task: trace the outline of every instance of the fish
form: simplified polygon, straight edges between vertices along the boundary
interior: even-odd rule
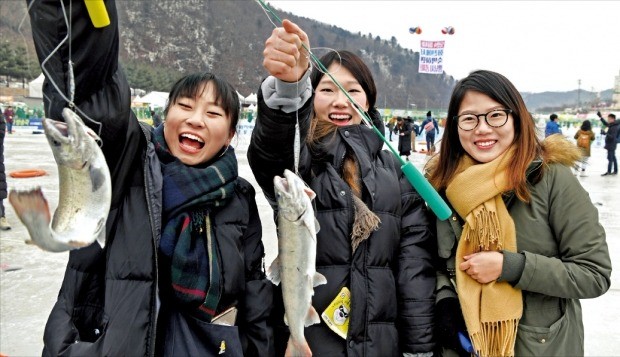
[[[59,203],[51,218],[49,205],[40,187],[26,190],[10,190],[9,201],[21,221],[27,229],[29,234],[26,243],[35,245],[47,252],[62,252],[87,247],[96,241],[102,248],[105,246],[106,222],[110,207],[112,194],[111,175],[101,148],[98,144],[99,138],[95,132],[85,126],[81,118],[67,107],[61,112],[65,122],[44,118],[42,122],[44,131],[58,168],[59,186]]]
[[[314,287],[328,283],[326,278],[316,271],[316,235],[320,229],[314,214],[312,201],[316,196],[315,192],[310,189],[301,178],[289,170],[284,170],[284,177],[274,176],[274,186],[277,202],[277,221],[278,255],[269,267],[267,274],[268,279],[276,285],[281,284],[285,313],[284,319],[290,330],[290,337],[288,341],[286,356],[311,356],[312,352],[304,336],[304,328],[314,324],[320,323],[320,317],[312,305],[312,297],[314,293]]]

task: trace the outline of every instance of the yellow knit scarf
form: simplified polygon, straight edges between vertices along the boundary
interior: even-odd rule
[[[464,155],[459,164],[457,174],[447,187],[446,192],[448,199],[460,216],[464,217],[465,223],[456,252],[456,264],[457,292],[470,338],[479,356],[513,356],[518,324],[523,309],[521,291],[514,288],[507,282],[492,282],[485,284],[479,283],[457,267],[464,261],[463,256],[482,251],[497,251],[501,250],[516,251],[516,233],[514,223],[502,199],[501,193],[509,190],[507,177],[509,160],[515,150],[510,149],[490,163],[476,164],[468,155]]]

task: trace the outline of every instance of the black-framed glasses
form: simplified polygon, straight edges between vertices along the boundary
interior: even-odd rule
[[[497,128],[501,127],[506,124],[509,114],[513,111],[510,109],[495,109],[484,114],[464,114],[453,117],[457,122],[459,129],[466,131],[470,131],[474,129],[478,126],[480,117],[484,117],[487,124],[492,127]]]

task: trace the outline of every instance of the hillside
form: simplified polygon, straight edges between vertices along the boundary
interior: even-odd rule
[[[212,71],[225,77],[245,96],[257,91],[259,84],[266,74],[262,66],[262,51],[264,43],[274,26],[257,2],[250,0],[149,0],[133,0],[129,1],[117,1],[121,31],[121,61],[126,66],[146,65],[160,73],[172,72],[182,74],[198,71]],[[394,38],[387,40],[367,34],[353,33],[332,25],[322,23],[274,9],[281,18],[288,18],[299,24],[309,35],[314,53],[319,57],[326,52],[319,47],[350,50],[362,56],[375,76],[379,95],[377,106],[392,108],[408,108],[411,103],[417,103],[418,109],[446,107],[455,81],[449,74],[437,75],[418,73],[419,53],[401,47]],[[28,17],[23,24],[19,33],[18,29],[26,10],[26,1],[1,1],[0,8],[2,14],[10,13],[16,16],[0,16],[0,34],[3,39],[28,44],[30,55],[34,56]],[[527,103],[532,110],[551,106],[572,107],[577,103],[576,92],[543,94],[524,93]],[[595,94],[581,90],[581,102],[586,103]],[[169,88],[143,88],[149,90],[166,90]]]

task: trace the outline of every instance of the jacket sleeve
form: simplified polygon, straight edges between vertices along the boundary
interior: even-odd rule
[[[273,284],[267,280],[264,270],[264,247],[262,241],[262,227],[255,199],[255,191],[248,182],[245,190],[249,208],[249,223],[243,237],[243,250],[245,265],[245,296],[241,310],[243,315],[240,321],[241,336],[245,356],[268,356],[273,355],[273,330],[267,320],[272,308]]]
[[[263,86],[258,90],[258,113],[255,127],[252,132],[252,136],[247,155],[249,164],[255,177],[265,196],[271,205],[275,207],[275,197],[273,185],[273,177],[277,175],[281,176],[285,169],[293,170],[294,162],[294,145],[296,118],[299,119],[301,147],[299,172],[309,172],[310,157],[305,141],[310,126],[311,98],[306,100],[298,110],[290,113],[285,112],[279,108],[274,109],[269,107],[265,100]],[[269,77],[268,80],[274,77]]]
[[[432,258],[436,250],[435,239],[430,218],[425,203],[421,197],[412,187],[405,177],[401,174],[400,182],[403,213],[401,231],[401,240],[398,261],[397,283],[399,311],[398,318],[398,328],[400,335],[401,350],[406,353],[424,353],[433,351],[435,344],[433,335],[436,276]]]
[[[103,143],[102,148],[112,176],[113,195],[112,208],[117,207],[130,181],[127,176],[130,167],[134,165],[144,141],[136,116],[132,113],[130,89],[124,74],[118,63],[119,47],[118,17],[114,0],[106,0],[105,4],[110,20],[110,25],[100,28],[94,28],[83,1],[72,1],[70,8],[65,6],[66,13],[71,8],[71,37],[65,40],[67,33],[63,12],[59,1],[44,0],[32,2],[29,12],[35,49],[45,77],[43,92],[45,113],[48,118],[63,121],[61,113],[64,108],[70,106],[68,100],[70,96],[68,64],[71,60],[75,85],[74,110],[81,117],[85,124],[99,134]]]
[[[570,172],[570,169],[562,165],[556,164],[549,166],[542,181],[537,184],[548,186],[548,206],[550,230],[554,233],[558,248],[558,256],[549,256],[525,251],[525,267],[516,287],[528,291],[558,297],[580,299],[598,297],[607,291],[610,286],[611,263],[604,229],[600,223],[597,210],[592,203],[588,194]]]
[[[140,163],[141,147],[145,141],[137,120],[131,111],[129,86],[118,64],[119,42],[118,19],[114,0],[106,0],[105,4],[111,23],[104,28],[94,28],[83,1],[73,1],[62,9],[60,1],[42,0],[32,2],[28,10],[36,52],[46,78],[43,89],[45,114],[49,118],[62,121],[61,110],[70,106],[69,76],[68,63],[72,63],[75,86],[73,108],[86,125],[98,133],[103,143],[102,148],[111,173],[113,192],[107,234],[112,229],[113,215],[132,181],[129,175],[136,170],[128,169]],[[57,301],[49,316],[44,335],[44,355],[91,355],[114,354],[116,344],[106,340],[107,332],[101,333],[109,322],[103,308],[105,301],[105,252],[96,244],[86,248],[71,251],[65,275]],[[66,29],[65,15],[71,25],[71,33]]]

